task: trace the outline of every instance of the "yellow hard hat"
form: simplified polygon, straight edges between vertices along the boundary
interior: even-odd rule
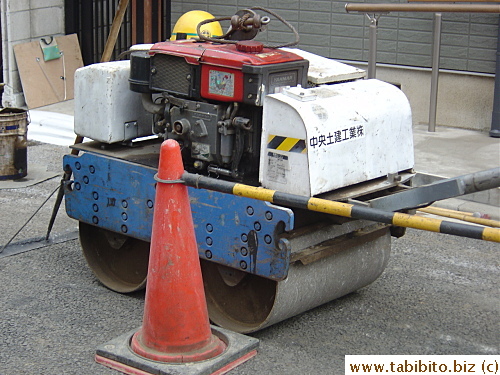
[[[197,10],[193,10],[182,15],[177,21],[173,29],[170,40],[197,38],[198,36],[197,31],[197,27],[199,23],[205,20],[214,18],[214,16],[208,12]],[[201,26],[201,32],[203,35],[211,38],[223,35],[221,26],[219,22],[212,22]]]

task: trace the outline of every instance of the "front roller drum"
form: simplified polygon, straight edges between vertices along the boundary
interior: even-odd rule
[[[387,265],[390,256],[391,240],[389,230],[385,229],[381,236],[367,241],[359,245],[353,246],[307,265],[297,262],[291,264],[287,279],[279,282],[235,270],[206,261],[202,261],[202,268],[209,315],[213,323],[230,330],[242,333],[254,332],[357,290],[371,283],[379,277]]]
[[[111,290],[121,293],[128,293],[143,289],[146,284],[150,245],[149,242],[142,241],[134,238],[117,233],[82,222],[79,222],[79,234],[81,246],[86,260],[89,266],[99,281]]]

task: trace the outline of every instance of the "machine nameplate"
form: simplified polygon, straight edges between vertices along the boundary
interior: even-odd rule
[[[290,170],[290,166],[288,156],[273,152],[268,152],[268,176],[269,180],[275,181],[281,183],[288,183],[288,171]]]
[[[269,93],[274,93],[276,88],[280,87],[293,86],[297,85],[298,81],[298,71],[287,71],[285,72],[273,73],[269,75]]]
[[[193,111],[191,113],[193,118],[196,118],[206,120],[212,120],[213,114],[209,113]]]

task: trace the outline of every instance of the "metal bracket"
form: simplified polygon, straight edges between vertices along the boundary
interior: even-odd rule
[[[490,189],[495,188],[500,186],[500,167],[490,169],[448,179],[441,180],[431,184],[411,189],[388,196],[377,198],[370,201],[370,206],[387,211],[396,211],[415,208],[431,204],[432,202]],[[400,186],[403,188],[409,188],[406,186]]]
[[[465,194],[465,186],[461,181],[452,179],[441,181],[428,185],[406,190],[387,196],[374,199],[370,201],[370,207],[381,209],[387,211],[397,211],[405,209],[410,209],[430,204],[435,201],[459,196]]]

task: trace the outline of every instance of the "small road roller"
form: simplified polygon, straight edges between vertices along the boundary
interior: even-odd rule
[[[256,331],[366,286],[378,278],[388,263],[391,247],[391,236],[402,236],[405,229],[374,216],[367,218],[313,211],[295,202],[311,198],[351,205],[359,211],[370,209],[371,202],[377,202],[374,213],[390,206],[389,211],[405,212],[423,202],[411,198],[409,204],[398,204],[392,197],[410,190],[414,164],[411,109],[407,98],[397,86],[375,79],[366,79],[363,70],[292,47],[297,41],[280,46],[258,42],[253,38],[269,23],[270,17],[258,15],[254,9],[246,9],[229,18],[231,26],[226,34],[216,38],[200,33],[197,38],[160,42],[153,45],[132,47],[129,60],[90,65],[77,70],[75,77],[75,133],[90,140],[73,146],[75,152],[64,157],[64,171],[70,177],[64,184],[66,210],[69,216],[79,221],[80,240],[85,258],[98,279],[107,287],[122,294],[144,288],[146,281],[159,152],[163,139],[174,139],[180,144],[186,173],[202,177],[216,183],[228,183],[280,193],[292,198],[269,201],[202,188],[195,181],[188,187],[210,318],[217,325],[242,333]],[[222,19],[210,19],[198,24],[198,32],[203,25]]]

